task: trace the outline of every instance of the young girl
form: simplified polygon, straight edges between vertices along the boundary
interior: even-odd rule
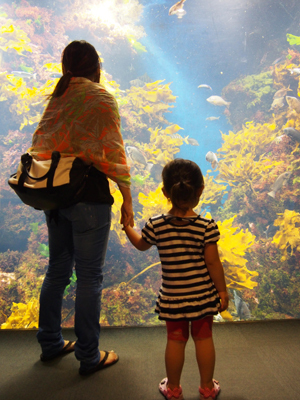
[[[162,267],[162,285],[159,292],[155,310],[159,315],[159,319],[166,321],[168,338],[165,354],[165,361],[167,377],[160,382],[159,390],[167,400],[183,400],[182,389],[180,385],[180,379],[184,361],[185,346],[189,336],[189,321],[191,321],[191,335],[194,341],[197,361],[201,378],[199,390],[201,399],[211,400],[216,398],[220,390],[218,382],[213,379],[215,360],[215,353],[212,335],[213,316],[224,310],[228,307],[228,297],[223,268],[219,258],[217,243],[220,236],[217,226],[213,219],[205,219],[195,213],[192,209],[197,206],[201,194],[204,188],[204,181],[200,168],[192,161],[180,159],[176,159],[166,165],[162,171],[163,185],[163,193],[171,202],[172,206],[169,212],[149,219],[142,231],[142,237],[130,226],[123,227],[130,241],[138,250],[145,251],[153,245],[157,245]]]

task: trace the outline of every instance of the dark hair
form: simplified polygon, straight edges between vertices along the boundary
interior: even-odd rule
[[[194,207],[197,203],[197,190],[204,186],[204,179],[201,171],[198,165],[192,161],[183,159],[175,159],[164,166],[162,173],[162,177],[164,188],[172,203],[176,207],[184,211],[186,211],[190,206]]]
[[[56,86],[51,96],[49,97],[59,97],[64,94],[69,85],[70,81],[72,77],[83,77],[90,78],[96,73],[98,68],[101,67],[100,59],[96,50],[92,45],[87,42],[83,40],[77,41],[77,40],[70,43],[64,50],[62,54],[62,64],[65,70],[65,74],[61,77]]]

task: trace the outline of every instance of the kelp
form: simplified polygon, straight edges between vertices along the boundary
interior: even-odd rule
[[[168,122],[163,115],[170,110],[173,106],[169,104],[176,102],[176,96],[173,95],[169,85],[171,83],[163,84],[164,80],[158,80],[158,81],[147,83],[142,87],[137,87],[133,86],[129,89],[126,90],[126,95],[122,97],[124,103],[120,105],[120,113],[123,119],[124,138],[126,138],[126,132],[130,130],[130,138],[137,136],[142,136],[141,134],[147,131],[149,126],[153,125],[156,126],[159,124],[168,124]]]
[[[20,129],[21,130],[27,125],[31,125],[37,123],[40,119],[42,114],[42,110],[48,95],[53,91],[55,83],[50,79],[39,87],[33,86],[29,88],[23,78],[12,75],[6,75],[7,80],[6,83],[1,85],[0,91],[2,92],[1,97],[1,101],[11,99],[12,103],[10,106],[10,112],[16,116],[17,121],[21,122]]]
[[[205,186],[202,194],[200,198],[200,202],[198,207],[197,208],[201,209],[205,203],[206,204],[208,205],[213,204],[220,203],[224,195],[228,193],[227,189],[227,185],[223,182],[217,179],[215,179],[207,173],[204,180],[205,184]]]
[[[138,196],[139,202],[143,207],[142,212],[138,212],[142,220],[147,221],[149,218],[164,212],[170,208],[170,204],[162,192],[162,184],[160,184],[155,191],[150,191],[147,195],[140,192]]]
[[[274,222],[274,226],[279,226],[279,229],[274,236],[272,242],[283,251],[283,255],[281,259],[283,261],[294,254],[294,251],[300,252],[300,214],[295,211],[286,209],[283,213],[277,214],[280,215]]]
[[[39,310],[39,303],[37,299],[33,298],[26,304],[22,303],[13,303],[11,310],[11,314],[5,323],[1,324],[1,329],[27,329],[38,328]]]
[[[249,229],[243,230],[233,226],[233,223],[236,216],[222,222],[218,221],[217,223],[221,237],[218,243],[220,258],[223,264],[228,288],[237,289],[246,289],[244,288],[252,289],[257,286],[257,282],[251,280],[258,275],[257,271],[249,271],[246,266],[247,260],[244,256],[248,253],[255,242],[255,236],[247,230]]]
[[[24,56],[24,52],[31,52],[32,54],[32,49],[29,43],[31,42],[29,38],[25,32],[20,28],[13,25],[10,20],[4,25],[0,27],[0,49],[5,52],[14,50],[18,54]]]
[[[228,135],[222,133],[223,145],[218,151],[219,165],[219,178],[227,182],[231,187],[238,183],[250,186],[253,189],[252,183],[268,173],[268,171],[281,164],[283,162],[273,160],[265,155],[265,149],[278,135],[275,124],[255,124],[252,122],[248,122],[242,127],[244,128],[236,133],[229,131]]]
[[[149,159],[148,161],[155,164],[159,164],[163,166],[168,162],[174,159],[175,154],[179,153],[181,145],[185,142],[187,143],[186,138],[184,138],[177,133],[182,128],[176,124],[168,126],[164,129],[156,127],[155,129],[149,127],[148,131],[151,133],[150,138],[150,142],[143,145],[143,148],[146,154],[148,154]]]
[[[236,158],[230,162],[228,162],[227,159],[219,161],[219,177],[223,180],[227,182],[231,187],[238,183],[249,186],[250,186],[254,193],[253,182],[259,179],[262,175],[266,175],[268,171],[283,163],[279,161],[274,161],[261,155],[256,162],[255,157],[251,152],[245,155],[237,154]]]
[[[300,36],[296,36],[288,33],[286,34],[287,40],[288,41],[290,45],[300,45]]]
[[[123,246],[127,243],[126,235],[124,231],[122,231],[122,225],[120,224],[121,216],[121,207],[123,203],[123,198],[121,193],[120,190],[116,190],[112,195],[114,198],[114,203],[112,206],[112,212],[111,225],[110,230],[115,232],[117,235],[121,245]]]
[[[235,133],[233,131],[229,131],[227,135],[221,132],[223,141],[222,146],[217,152],[226,154],[226,160],[233,158],[239,153],[243,155],[250,153],[256,156],[260,155],[264,152],[264,148],[268,145],[273,142],[278,135],[278,129],[274,123],[256,124],[252,121],[245,123],[242,129]]]

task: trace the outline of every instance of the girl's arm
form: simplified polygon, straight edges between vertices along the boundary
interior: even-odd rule
[[[221,262],[219,256],[218,250],[217,243],[212,242],[205,245],[204,252],[205,262],[211,278],[216,288],[221,299],[221,306],[219,310],[221,312],[227,309],[229,300],[227,290],[225,279],[224,270]]]
[[[133,245],[135,247],[139,250],[142,251],[148,250],[152,245],[147,243],[138,232],[129,225],[128,225],[123,228],[126,233],[126,234],[130,241]]]

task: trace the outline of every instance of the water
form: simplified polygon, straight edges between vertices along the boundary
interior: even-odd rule
[[[283,129],[288,126],[300,131],[300,113],[287,105],[286,95],[298,98],[299,73],[289,71],[300,66],[300,46],[287,41],[287,34],[300,36],[300,6],[297,1],[261,1],[215,0],[208,2],[186,0],[183,7],[186,13],[182,18],[168,14],[173,1],[90,1],[83,6],[79,1],[0,1],[1,40],[0,45],[0,98],[1,102],[0,155],[1,174],[0,183],[0,323],[10,322],[10,314],[18,317],[12,328],[36,327],[39,291],[47,264],[47,235],[43,214],[22,204],[6,184],[8,176],[16,170],[20,156],[29,146],[33,132],[44,108],[43,98],[56,83],[53,78],[46,88],[50,74],[59,72],[60,53],[71,40],[85,39],[94,45],[103,59],[103,82],[113,89],[119,103],[125,144],[139,148],[157,166],[163,166],[166,160],[157,158],[147,148],[163,151],[162,145],[151,145],[149,129],[161,128],[160,135],[166,138],[165,128],[176,125],[183,129],[173,131],[183,137],[173,146],[178,152],[169,152],[169,157],[189,158],[198,163],[206,178],[206,194],[196,211],[211,214],[218,223],[222,237],[219,248],[231,297],[229,310],[218,321],[290,318],[299,318],[300,249],[299,154],[297,136],[285,135]],[[158,323],[154,310],[156,294],[160,285],[160,268],[156,249],[141,254],[129,244],[119,226],[118,204],[116,200],[106,263],[101,322],[105,325],[137,325]],[[153,174],[149,177],[143,166],[132,162],[133,192],[137,228],[141,228],[149,216],[167,210],[159,195],[159,177]],[[153,82],[159,81],[152,90],[166,90],[164,104],[174,106],[159,114],[142,112],[138,126],[132,122],[133,111],[139,112],[154,104],[145,100],[136,107],[125,101],[134,90],[132,82],[146,75]],[[72,326],[76,278],[75,274],[66,290],[63,314],[64,326]],[[231,103],[229,107],[212,105],[205,100],[212,95],[221,96]],[[208,151],[216,153],[219,163],[214,168],[206,159]],[[287,88],[278,106],[272,106],[276,91]],[[138,90],[140,100],[150,89],[143,85]],[[32,75],[21,78],[11,71],[22,71]],[[288,179],[276,181],[284,172],[291,172]],[[189,137],[198,141],[198,147],[187,143]],[[139,193],[148,196],[144,206]],[[213,90],[197,87],[202,84],[209,85]],[[170,96],[176,96],[176,102],[170,102]],[[220,118],[210,121],[206,119],[213,116]],[[159,107],[163,100],[153,102]],[[273,188],[276,197],[270,197]]]

